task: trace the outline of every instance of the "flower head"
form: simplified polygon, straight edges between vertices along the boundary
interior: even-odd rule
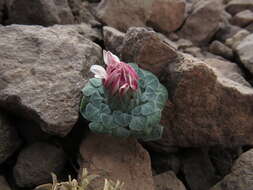
[[[111,91],[111,94],[114,95],[118,91],[120,95],[124,95],[129,90],[136,91],[138,88],[138,83],[139,77],[136,72],[130,65],[123,62],[115,55],[108,51],[103,51],[103,55],[104,61],[107,66],[106,70],[101,66],[97,65],[93,65],[90,70],[94,73],[96,78],[100,78],[104,79],[103,82],[104,86]]]

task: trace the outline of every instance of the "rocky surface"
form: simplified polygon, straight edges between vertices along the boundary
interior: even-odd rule
[[[11,189],[4,176],[0,176],[0,189],[3,190],[11,190]]]
[[[106,178],[123,181],[125,183],[124,190],[154,190],[153,181],[151,170],[150,159],[148,154],[135,139],[121,139],[114,137],[98,135],[90,134],[82,143],[80,148],[81,160],[81,168],[87,168],[91,172],[99,175]],[[98,189],[102,189],[103,179],[102,179],[94,184],[93,188]]]
[[[179,33],[179,35],[183,38],[189,39],[195,43],[197,44],[201,44],[208,43],[212,38],[218,30],[221,24],[222,20],[222,1],[220,0],[212,0],[208,1],[203,0],[199,1],[194,5],[192,13],[189,15],[181,29]]]
[[[21,140],[18,135],[15,128],[10,121],[10,118],[2,111],[0,111],[0,164],[1,164],[8,158],[18,149],[21,144]]]
[[[233,59],[233,51],[232,49],[228,47],[224,44],[218,41],[213,41],[209,47],[209,51],[214,54],[219,55],[227,59],[231,59],[229,60]]]
[[[152,30],[147,29],[139,27],[133,27],[128,30],[124,39],[123,44],[121,50],[121,57],[124,61],[129,62],[134,62],[140,64],[141,67],[150,71],[158,75],[170,61],[174,61],[177,57],[177,54],[173,45],[169,40],[164,37],[159,35]]]
[[[51,172],[52,172],[58,175],[62,172],[66,163],[66,156],[62,149],[53,145],[46,143],[36,143],[27,147],[21,151],[18,157],[17,162],[13,170],[13,174],[15,179],[16,184],[20,187],[33,187],[37,185],[41,185],[42,184],[51,182]]]
[[[231,0],[231,2],[230,0],[226,6],[226,11],[233,15],[245,10],[252,10],[253,12],[253,4],[252,0]]]
[[[243,27],[244,27],[252,23],[253,21],[253,12],[249,10],[246,10],[238,13],[232,18],[231,23],[235,25],[237,25]]]
[[[253,44],[253,34],[246,36],[242,41],[239,42],[238,46],[236,46],[236,53],[237,53],[242,64],[252,73],[253,73],[253,56],[252,52]]]
[[[186,190],[185,186],[184,185],[176,176],[174,172],[170,171],[154,176],[154,178],[155,190],[167,190],[165,189],[172,190]]]
[[[63,31],[61,26],[56,26],[48,28],[44,28],[39,26],[17,26],[4,27],[0,28],[0,33],[5,35],[0,36],[0,69],[2,73],[0,77],[0,105],[6,109],[33,120],[40,124],[41,128],[48,133],[64,136],[69,132],[77,121],[79,112],[79,104],[81,96],[80,89],[83,87],[88,76],[90,76],[89,69],[92,64],[101,64],[101,48],[86,38],[84,34],[80,33],[79,28],[73,27],[67,28]]]
[[[252,174],[253,166],[253,151],[252,149],[244,153],[237,159],[232,168],[232,170],[230,174],[229,174],[221,181],[209,190],[233,190],[231,189],[240,190],[251,190],[253,185],[252,176],[253,178],[253,172]]]

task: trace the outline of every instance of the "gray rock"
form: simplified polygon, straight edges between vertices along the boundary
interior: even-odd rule
[[[191,190],[200,190],[207,189],[211,187],[216,183],[217,183],[218,179],[215,173],[215,170],[209,158],[207,151],[195,149],[191,149],[184,151],[183,158],[182,157],[183,167],[183,172],[185,176],[186,181]]]
[[[253,11],[253,1],[251,0],[231,0],[226,6],[225,8],[227,12],[228,12],[233,15],[234,15],[240,12],[248,9],[252,11]]]
[[[253,175],[253,149],[250,150],[242,154],[235,162],[232,168],[232,170],[230,174],[229,174],[222,180],[209,190],[252,190],[253,184],[253,179],[252,181]]]
[[[214,54],[221,56],[227,59],[232,59],[233,57],[233,50],[224,44],[218,41],[213,41],[209,47],[209,51]]]
[[[223,15],[222,12],[223,8],[221,0],[212,0],[208,1],[203,0],[196,2],[193,8],[193,12],[189,15],[184,24],[179,32],[180,37],[188,39],[197,44],[204,44],[209,42],[218,30],[221,24]]]
[[[253,23],[249,25],[244,29],[246,29],[250,32],[253,33]]]
[[[154,73],[159,74],[169,62],[174,62],[177,57],[176,49],[174,46],[173,42],[162,36],[150,29],[142,28],[141,27],[137,28],[133,27],[128,30],[124,39],[121,51],[121,57],[123,61],[130,62],[134,62],[140,64],[141,67]]]
[[[253,23],[253,12],[249,10],[246,10],[238,13],[232,18],[231,23],[238,26],[243,27],[244,27],[252,23]]]
[[[236,47],[240,44],[243,39],[250,34],[249,31],[245,30],[246,29],[242,29],[240,30],[230,38],[228,38],[225,42],[225,44],[231,48],[235,51],[236,51]]]
[[[21,144],[21,140],[18,135],[15,129],[15,126],[12,125],[12,123],[10,123],[10,118],[2,111],[0,111],[0,164],[2,163],[9,157],[18,149]]]
[[[253,34],[250,34],[240,42],[236,48],[236,53],[237,53],[242,64],[253,74],[253,56],[252,52],[253,46]]]
[[[79,106],[81,95],[80,90],[91,75],[89,71],[91,65],[96,64],[100,64],[102,60],[102,52],[100,47],[84,37],[88,34],[82,33],[75,27],[67,27],[57,26],[46,28],[38,26],[15,26],[0,27],[0,58],[0,68],[1,72],[0,79],[0,106],[26,118],[35,121],[45,132],[57,135],[64,136],[69,132],[77,121],[79,114]]]
[[[80,163],[81,169],[86,168],[91,172],[95,174],[99,175],[103,177],[96,180],[96,183],[92,184],[92,189],[102,189],[104,182],[104,178],[111,179],[115,181],[118,180],[124,182],[124,190],[154,190],[153,178],[152,177],[150,158],[148,153],[136,140],[132,138],[124,139],[110,136],[102,135],[91,134],[85,139],[83,141],[80,147],[80,151],[81,157]]]
[[[241,30],[241,28],[237,26],[233,25],[232,25],[229,23],[223,23],[220,28],[215,35],[215,37],[214,38],[219,41],[224,42],[228,39],[234,36],[237,32]]]
[[[74,17],[70,8],[67,0],[39,0],[35,1],[29,0],[12,0],[9,4],[9,23],[19,24],[38,25],[48,26],[56,24],[73,24],[74,22]]]
[[[0,176],[0,189],[3,190],[11,190],[11,189],[4,176]]]
[[[186,190],[186,189],[183,183],[178,179],[173,171],[169,171],[155,176],[154,177],[155,190],[167,190],[165,189],[172,190]]]
[[[17,162],[13,169],[14,177],[16,184],[20,187],[32,187],[46,183],[51,182],[51,172],[52,172],[58,175],[62,172],[66,163],[66,156],[62,149],[53,145],[45,143],[37,143],[27,147],[20,152]]]
[[[104,44],[106,49],[117,55],[121,54],[120,53],[125,35],[125,33],[123,33],[114,28],[108,26],[104,26],[103,29]]]

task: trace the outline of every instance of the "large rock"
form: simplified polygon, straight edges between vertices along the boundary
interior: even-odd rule
[[[105,48],[115,54],[118,55],[120,54],[120,49],[121,51],[123,41],[125,36],[125,33],[121,32],[114,28],[108,26],[104,26],[103,29],[103,35]]]
[[[235,15],[231,21],[232,24],[237,25],[241,27],[244,27],[252,23],[253,23],[253,12],[249,10],[245,10],[245,11],[240,12]]]
[[[122,139],[114,137],[99,135],[91,134],[83,141],[80,148],[81,158],[81,168],[87,168],[90,173],[99,175],[103,178],[97,180],[93,187],[95,189],[102,189],[104,178],[116,180],[119,180],[125,183],[124,188],[126,190],[154,190],[150,161],[149,155],[135,139]]]
[[[141,67],[150,71],[156,74],[158,74],[166,67],[169,62],[174,62],[177,57],[176,49],[169,40],[161,36],[157,33],[152,30],[147,29],[139,27],[138,29],[133,27],[128,30],[124,39],[121,51],[121,56],[123,61],[130,62],[134,62],[140,64]]]
[[[155,190],[186,190],[186,189],[183,183],[178,179],[173,171],[170,171],[154,176]]]
[[[64,136],[70,131],[78,119],[79,111],[79,106],[81,95],[80,90],[91,75],[89,71],[91,65],[96,64],[100,64],[102,59],[102,53],[100,47],[84,37],[89,35],[84,31],[80,32],[78,26],[57,26],[46,28],[38,26],[15,26],[0,27],[0,61],[0,68],[1,72],[0,79],[0,106],[26,118],[31,119],[38,123],[43,130],[49,133]]]
[[[97,16],[99,20],[107,25],[115,28],[121,31],[127,31],[128,28],[132,26],[145,26],[146,21],[149,17],[149,12],[151,8],[152,4],[154,0],[120,0],[122,1],[114,0],[102,0],[96,9],[96,16]]]
[[[152,26],[159,30],[163,31],[168,32],[174,31],[179,28],[182,23],[183,23],[185,11],[185,0],[130,0],[132,1],[124,0],[119,1],[115,0],[102,0],[96,9],[96,14],[99,19],[104,23],[109,26],[113,27],[121,31],[125,32],[130,27],[137,26],[141,27],[147,24]]]
[[[184,20],[185,16],[186,8],[186,4],[185,0],[155,0],[152,5],[150,18],[148,20],[148,25],[153,27],[156,31],[159,31],[167,33],[174,31],[176,31],[182,24]]]
[[[232,170],[230,174],[229,174],[221,181],[209,190],[252,190],[253,184],[253,158],[253,149],[250,150],[244,153],[237,159],[232,168]]]
[[[245,10],[252,10],[253,12],[253,1],[251,0],[231,0],[226,6],[226,11],[233,15]]]
[[[165,126],[163,139],[156,143],[168,146],[180,146],[184,147],[221,145],[226,146],[253,144],[253,136],[251,135],[253,131],[253,112],[252,108],[253,104],[253,89],[242,77],[238,77],[239,73],[235,76],[236,71],[232,71],[233,67],[227,67],[226,72],[219,71],[222,69],[215,68],[207,64],[211,61],[206,60],[206,63],[190,56],[183,55],[180,61],[172,63],[168,66],[168,80],[167,85],[170,96],[171,102],[167,104],[163,113],[162,124]],[[231,75],[228,69],[232,70]],[[227,62],[224,62],[224,68]]]
[[[207,151],[195,149],[190,149],[185,151],[184,151],[182,160],[183,164],[183,171],[185,178],[186,181],[191,190],[199,190],[208,189],[217,183],[218,179],[215,174],[215,170],[209,158]]]
[[[8,116],[1,111],[0,112],[0,164],[2,163],[15,152],[20,145],[21,144],[21,140],[18,135],[14,127],[10,121],[10,118],[6,117]]]
[[[183,38],[189,39],[193,42],[197,44],[199,44],[208,43],[212,38],[218,30],[222,21],[222,15],[223,17],[222,10],[222,1],[220,0],[211,0],[209,1],[203,0],[196,2],[193,11],[188,17],[179,33],[179,35]]]
[[[0,176],[0,189],[3,190],[11,190],[11,189],[4,176]]]
[[[20,187],[32,187],[46,183],[51,182],[51,174],[52,172],[58,175],[62,172],[66,163],[66,156],[62,149],[53,145],[45,143],[36,143],[29,146],[21,151],[18,157],[17,162],[13,169],[14,177],[16,184]]]
[[[39,0],[35,1],[31,0],[13,0],[7,3],[9,3],[9,21],[10,23],[21,24],[38,25],[49,26],[55,24],[70,24],[74,23],[74,17],[70,8],[67,0]]]
[[[253,74],[253,56],[252,52],[253,46],[253,34],[250,34],[241,41],[237,47],[236,45],[236,53],[237,53],[242,64]]]

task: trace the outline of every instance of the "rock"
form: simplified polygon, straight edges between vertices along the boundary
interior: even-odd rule
[[[121,31],[126,32],[129,27],[136,26],[145,26],[146,21],[149,17],[151,7],[154,0],[134,0],[136,1],[123,0],[119,1],[115,0],[102,0],[99,4],[96,9],[96,15],[99,20],[107,25],[115,28]]]
[[[233,50],[222,43],[218,41],[213,41],[209,47],[209,51],[214,54],[219,55],[227,59],[233,59]]]
[[[202,0],[196,3],[194,7],[193,12],[189,15],[184,24],[179,32],[180,37],[188,39],[197,44],[204,44],[209,42],[218,30],[221,24],[222,20],[222,4],[221,0],[212,0],[208,1]]]
[[[11,189],[4,176],[0,176],[0,189],[3,190],[11,190]]]
[[[185,151],[184,150],[183,159],[182,157],[183,167],[183,172],[187,183],[191,190],[199,190],[208,189],[214,185],[217,181],[217,177],[215,173],[215,171],[211,162],[208,155],[207,151],[195,149],[190,149]]]
[[[4,14],[3,15],[4,8],[4,4],[5,0],[0,0],[0,24],[4,23],[3,22],[3,18]]]
[[[227,148],[219,147],[213,147],[209,149],[209,155],[212,162],[215,168],[217,175],[218,175],[222,178],[226,175],[230,173],[234,160],[240,155],[242,150],[241,149],[240,147]]]
[[[121,50],[123,41],[125,36],[125,33],[123,33],[114,28],[108,26],[104,26],[103,29],[104,44],[106,49],[117,55],[119,55]]]
[[[243,27],[244,27],[250,24],[251,23],[253,23],[253,12],[249,10],[246,10],[238,13],[232,18],[231,23],[238,26]]]
[[[2,112],[4,111],[0,111],[0,164],[1,164],[8,158],[18,149],[21,144],[21,140],[18,135],[15,129],[15,128],[10,121],[10,119],[7,115]]]
[[[241,28],[237,26],[229,24],[230,23],[223,23],[217,33],[216,33],[214,38],[219,41],[224,42],[228,39],[232,37],[238,32],[242,29]]]
[[[192,47],[188,47],[183,50],[183,52],[191,55],[195,57],[201,58],[205,57],[203,53],[201,48],[194,46]]]
[[[28,0],[30,1],[24,0],[13,0],[9,6],[10,8],[9,13],[9,23],[13,24],[22,24],[35,25],[50,26],[56,24],[73,24],[74,22],[74,17],[68,4],[68,0],[40,0],[36,1]],[[40,14],[37,13],[39,12]]]
[[[240,42],[236,48],[236,53],[237,53],[240,60],[243,65],[253,74],[253,56],[252,52],[253,44],[253,34],[250,34]]]
[[[172,42],[167,39],[162,37],[152,30],[149,30],[145,28],[130,28],[127,32],[125,37],[123,43],[121,51],[121,58],[126,62],[134,62],[140,64],[141,67],[154,73],[159,74],[164,68],[167,64],[173,61],[177,58],[176,48],[172,46],[174,46]]]
[[[248,25],[245,29],[249,31],[251,33],[253,33],[253,23],[249,25]]]
[[[176,61],[169,64],[167,70],[168,75],[167,80],[163,82],[167,86],[171,101],[165,106],[162,117],[161,124],[165,126],[162,140],[155,142],[168,147],[174,146],[185,147],[198,147],[220,145],[226,147],[253,144],[252,130],[253,120],[252,116],[253,112],[252,108],[253,100],[253,89],[240,80],[235,78],[232,80],[226,76],[220,71],[210,66],[206,63],[189,55],[181,55],[177,62]]]
[[[173,171],[169,171],[162,174],[155,176],[154,175],[155,190],[167,190],[165,189],[172,190],[186,190],[185,186],[184,185],[176,176]]]
[[[225,44],[230,47],[234,50],[236,50],[236,48],[243,39],[250,34],[247,30],[242,29],[242,30],[239,31],[234,35],[230,38],[225,41]]]
[[[46,183],[51,182],[51,172],[52,172],[58,175],[62,172],[66,163],[66,156],[62,149],[53,145],[45,143],[36,143],[29,146],[22,150],[19,155],[16,165],[14,166],[13,173],[16,184],[20,187],[32,187]]]
[[[230,174],[229,174],[222,180],[209,190],[251,190],[253,185],[253,179],[252,181],[253,175],[252,171],[253,169],[253,149],[250,150],[244,153],[237,159],[232,168],[232,170]]]
[[[253,1],[251,0],[233,0],[231,1],[227,4],[225,8],[227,12],[228,12],[233,15],[237,14],[238,13],[248,9],[249,10],[253,11]]]
[[[155,0],[152,5],[150,18],[147,20],[149,26],[153,27],[156,31],[160,31],[165,33],[169,33],[177,30],[183,23],[185,16],[186,8],[186,4],[185,0]]]
[[[105,178],[115,180],[119,180],[125,183],[124,190],[154,190],[153,182],[150,163],[150,159],[148,154],[136,140],[131,138],[125,139],[107,136],[91,134],[82,142],[80,149],[81,158],[82,162],[80,164],[82,168],[87,168],[89,172],[93,174],[97,174]],[[98,179],[92,188],[96,189],[102,189],[104,179]]]
[[[0,105],[14,113],[28,119],[35,121],[45,132],[61,136],[65,136],[72,128],[78,119],[79,113],[79,106],[81,95],[80,91],[89,77],[92,75],[89,71],[91,65],[96,64],[100,64],[102,60],[102,52],[100,47],[86,38],[90,34],[80,33],[79,29],[74,26],[67,27],[57,26],[46,28],[38,26],[22,26],[12,25],[14,26],[0,27],[0,43],[0,68],[1,72],[0,79]]]

